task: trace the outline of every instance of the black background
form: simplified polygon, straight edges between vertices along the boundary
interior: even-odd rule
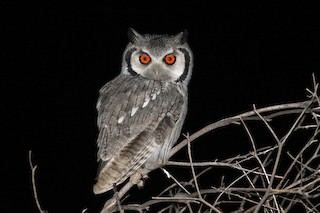
[[[94,196],[92,191],[96,170],[96,142],[97,135],[95,106],[99,89],[108,81],[115,77],[120,71],[122,53],[127,43],[127,29],[132,27],[141,33],[175,34],[187,29],[189,33],[189,43],[194,53],[194,72],[189,86],[190,90],[189,111],[183,132],[193,132],[216,120],[250,110],[253,104],[261,106],[304,100],[306,96],[305,87],[311,87],[312,72],[319,78],[320,62],[320,42],[319,8],[309,3],[300,3],[295,1],[285,4],[277,2],[245,4],[241,1],[223,1],[224,3],[197,1],[174,2],[170,1],[125,1],[94,3],[90,1],[58,4],[45,1],[30,3],[15,3],[11,1],[1,3],[1,64],[1,120],[2,126],[1,141],[1,176],[5,178],[0,189],[1,197],[1,209],[5,212],[36,212],[36,208],[32,195],[30,173],[28,162],[28,150],[33,149],[33,160],[38,166],[37,175],[38,189],[42,207],[50,212],[79,212],[84,208],[89,208],[90,212],[97,212],[109,194]],[[204,137],[193,149],[195,160],[223,158],[235,155],[249,147],[244,133],[230,134],[230,131],[222,130]],[[154,171],[143,190],[133,189],[133,193],[139,197],[156,196],[162,183],[172,183],[159,171]],[[186,154],[183,150],[174,159],[186,160]]]

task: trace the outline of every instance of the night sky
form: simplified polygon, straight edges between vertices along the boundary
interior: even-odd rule
[[[95,196],[92,190],[97,167],[96,158],[96,142],[98,131],[96,125],[97,112],[95,108],[99,89],[120,73],[122,53],[127,44],[127,31],[130,26],[141,33],[162,34],[176,34],[186,29],[189,33],[188,42],[194,53],[194,67],[193,74],[189,87],[189,109],[183,132],[192,133],[217,120],[251,110],[254,103],[258,107],[282,103],[306,100],[306,87],[312,86],[312,72],[320,79],[320,39],[319,9],[315,5],[293,1],[287,4],[271,3],[254,3],[244,5],[242,1],[227,1],[211,4],[200,1],[186,1],[182,2],[158,1],[155,5],[145,1],[125,1],[94,3],[90,1],[58,4],[45,1],[30,3],[15,3],[11,1],[5,1],[0,4],[1,15],[0,30],[2,35],[0,51],[2,60],[0,75],[2,124],[1,143],[2,182],[0,191],[2,212],[37,212],[36,206],[32,196],[31,177],[28,161],[28,150],[33,150],[33,162],[39,166],[36,175],[39,196],[43,209],[53,212],[80,212],[85,208],[89,208],[89,212],[97,212],[111,193]],[[244,132],[240,129],[236,134],[230,134],[231,130],[225,129],[209,134],[194,144],[193,151],[196,160],[221,159],[236,155],[250,147]],[[139,190],[133,187],[132,193],[137,201],[144,201],[145,197],[157,195],[162,185],[172,183],[158,170],[151,173],[144,189]],[[178,160],[186,160],[187,156],[184,150],[173,157]]]

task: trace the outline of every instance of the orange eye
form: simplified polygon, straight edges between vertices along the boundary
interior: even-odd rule
[[[171,65],[175,63],[176,59],[176,58],[173,54],[169,54],[165,56],[164,61],[169,65]]]
[[[150,63],[151,59],[149,55],[145,53],[144,53],[140,55],[139,59],[141,63],[146,65],[146,64]]]

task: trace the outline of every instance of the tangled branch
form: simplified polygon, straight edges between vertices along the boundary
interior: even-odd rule
[[[320,205],[317,201],[320,196],[320,144],[317,138],[320,131],[320,99],[318,93],[318,85],[313,75],[313,86],[311,90],[307,89],[308,97],[307,101],[276,105],[260,108],[253,106],[253,110],[215,122],[190,135],[186,134],[185,139],[172,148],[169,156],[171,157],[183,148],[187,147],[189,162],[169,161],[162,165],[154,165],[141,176],[145,176],[159,167],[163,172],[173,183],[156,196],[143,203],[128,204],[125,200],[125,195],[134,185],[130,180],[122,186],[119,191],[115,187],[113,196],[107,200],[101,211],[102,213],[131,211],[144,212],[156,207],[158,212],[250,212],[286,212],[298,205],[308,212],[320,212]],[[195,162],[192,156],[191,145],[202,136],[217,129],[231,124],[235,124],[243,128],[248,137],[252,149],[245,153],[227,159],[202,162]],[[269,146],[259,147],[249,126],[248,122],[259,122],[264,124],[266,130],[272,137],[273,144]],[[211,183],[210,187],[200,188],[201,179],[210,177],[209,171],[214,171],[218,168],[228,168],[228,176],[233,178],[227,182],[222,174],[220,183]],[[278,135],[273,126],[273,119],[286,115],[295,116],[295,120],[291,124],[283,136]],[[35,176],[37,167],[32,164],[31,150],[29,156],[33,194],[39,213],[46,213],[42,209],[38,197]],[[189,181],[180,181],[166,169],[168,167],[179,167],[191,171],[192,177]],[[289,140],[297,133],[302,131],[304,135],[303,139]],[[299,151],[295,152],[287,148],[291,146],[297,147]],[[282,163],[285,161],[290,163]],[[86,212],[86,209],[81,212]]]
[[[165,165],[156,165],[144,175],[160,167],[167,177],[172,180],[173,184],[165,189],[157,196],[141,204],[124,204],[122,198],[134,185],[129,181],[111,198],[105,204],[101,212],[103,213],[117,211],[124,212],[128,210],[142,212],[149,210],[154,206],[159,207],[158,212],[252,212],[256,213],[263,209],[264,212],[287,212],[298,204],[308,212],[320,212],[320,204],[315,200],[320,198],[320,144],[317,139],[320,129],[320,101],[318,92],[318,85],[313,75],[313,86],[312,90],[307,89],[308,93],[308,100],[302,102],[283,104],[260,108],[253,106],[253,110],[231,117],[220,120],[205,127],[191,135],[185,135],[185,139],[171,149],[170,158],[182,148],[187,147],[189,162],[168,161]],[[198,162],[194,161],[191,154],[191,144],[205,134],[217,129],[232,124],[242,126],[247,135],[252,148],[248,153],[218,161]],[[230,182],[226,183],[222,175],[221,182],[216,187],[214,182],[210,188],[200,188],[198,182],[200,178],[205,178],[209,171],[216,169],[217,167],[230,168],[233,172],[234,179]],[[262,122],[274,141],[273,145],[265,147],[259,147],[247,123],[253,121]],[[286,115],[298,115],[284,136],[279,136],[272,125],[273,119]],[[170,166],[176,166],[191,170],[192,178],[185,182],[180,182],[164,168]],[[304,141],[290,141],[295,133],[300,131],[309,131],[310,137]],[[301,146],[299,153],[291,153],[288,149],[288,143],[292,146]],[[197,175],[195,168],[205,168]],[[281,162],[285,160],[290,160],[289,165]]]

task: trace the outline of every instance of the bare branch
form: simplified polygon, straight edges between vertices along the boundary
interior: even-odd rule
[[[188,144],[188,154],[190,163],[190,167],[192,172],[193,177],[196,189],[198,193],[199,198],[202,199],[202,194],[201,196],[200,190],[199,188],[197,179],[194,168],[193,163],[191,152],[191,146],[190,141]],[[188,134],[184,136],[187,137],[185,138],[189,141],[189,134]]]
[[[141,176],[146,176],[155,169],[161,168],[166,177],[172,180],[169,186],[165,186],[162,192],[141,204],[129,204],[125,197],[127,193],[134,185],[131,180],[118,189],[114,186],[114,195],[107,200],[101,212],[118,212],[123,213],[129,210],[138,212],[153,211],[155,207],[160,212],[224,212],[224,208],[230,206],[236,207],[234,212],[286,212],[292,209],[296,204],[300,204],[308,212],[320,212],[320,204],[316,201],[320,196],[320,144],[317,139],[320,131],[320,99],[318,93],[319,86],[313,74],[313,89],[307,89],[309,99],[302,102],[282,104],[260,108],[253,105],[253,110],[223,119],[209,125],[190,135],[185,135],[186,138],[171,149],[168,160],[163,165],[156,163],[141,172]],[[231,124],[235,124],[243,128],[248,137],[248,143],[252,148],[245,153],[240,153],[225,159],[213,159],[198,163],[193,157],[191,144],[205,134],[217,129]],[[261,122],[266,127],[262,130],[270,134],[271,145],[262,147],[259,142],[254,136],[250,123]],[[283,135],[279,136],[274,125],[279,117],[291,115],[294,121],[288,120],[288,128]],[[174,177],[164,166],[174,166],[191,172],[193,176],[185,180],[180,177]],[[35,173],[37,167],[32,164],[30,150],[29,155],[29,162],[32,173],[32,181],[34,196],[39,212],[44,213],[40,206],[36,190]],[[187,155],[189,162],[168,161],[172,156],[184,147],[187,147]],[[209,181],[212,176],[222,181],[218,183],[213,183],[205,188],[201,181],[205,179]],[[295,141],[294,137],[296,132],[307,132],[306,137]],[[297,151],[291,151],[288,146],[297,146]],[[290,161],[287,165],[283,163],[284,159]],[[223,172],[215,173],[216,169]]]
[[[35,201],[38,209],[40,213],[46,213],[46,211],[42,209],[38,198],[36,183],[35,176],[36,171],[37,167],[37,165],[33,165],[32,160],[32,152],[33,151],[29,150],[29,164],[32,174],[31,173],[32,181],[32,187]]]
[[[213,130],[221,127],[226,126],[235,122],[239,122],[241,117],[244,120],[250,120],[250,118],[256,114],[256,112],[260,113],[272,112],[282,110],[283,112],[284,113],[279,113],[278,116],[283,115],[285,115],[287,110],[296,109],[296,113],[301,113],[306,107],[310,105],[310,101],[303,101],[305,102],[300,102],[287,104],[283,104],[272,106],[262,108],[258,109],[256,111],[251,111],[227,118],[221,120],[213,123],[203,128],[191,135],[190,134],[189,141],[191,142],[196,139],[205,134]],[[170,157],[172,156],[181,149],[186,146],[188,142],[186,138],[183,141],[179,143],[174,147],[172,149],[170,153]]]

